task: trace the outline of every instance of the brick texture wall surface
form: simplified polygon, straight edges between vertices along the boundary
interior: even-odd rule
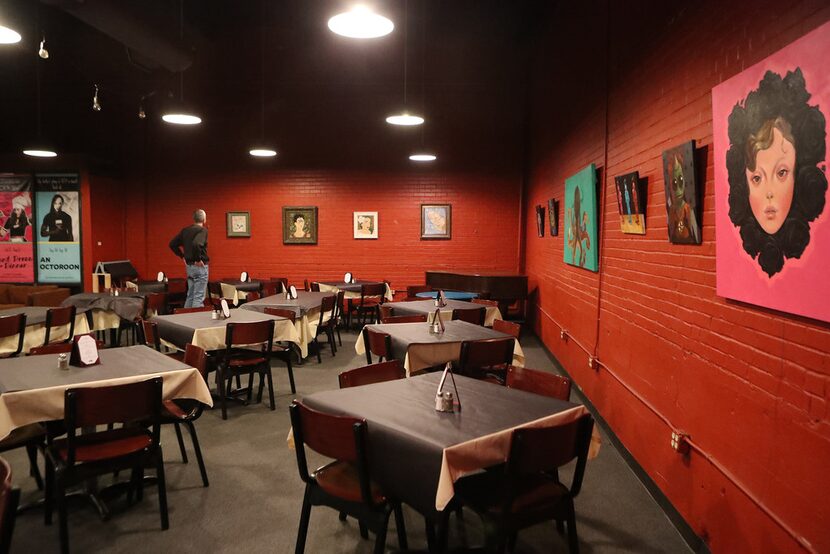
[[[532,313],[535,329],[663,492],[714,552],[799,552],[803,549],[698,452],[684,458],[670,449],[670,428],[604,369],[589,369],[583,344],[627,384],[724,467],[815,551],[830,552],[830,478],[826,475],[830,456],[830,325],[730,301],[715,295],[715,268],[711,88],[785,46],[830,18],[827,2],[760,2],[641,3],[634,8],[614,3],[581,6],[561,5],[551,16],[551,28],[537,48],[532,75],[531,145],[526,203],[528,213],[552,196],[561,199],[560,224],[564,222],[564,179],[592,162],[600,168],[600,274],[563,264],[564,226],[559,237],[537,238],[533,221],[526,223],[526,267],[534,293]],[[671,245],[667,237],[661,151],[691,139],[696,140],[702,197],[702,246]],[[612,176],[637,170],[648,183],[647,235],[622,235]],[[560,340],[560,324],[574,339]]]

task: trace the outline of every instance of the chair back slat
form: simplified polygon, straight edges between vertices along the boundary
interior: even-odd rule
[[[297,314],[294,310],[288,309],[267,307],[263,310],[265,314],[270,315],[281,317],[288,319],[293,323],[296,321]]]
[[[152,293],[145,296],[145,313],[153,312],[157,314],[161,314],[165,313],[167,302],[167,294],[163,293]]]
[[[8,337],[24,333],[26,324],[26,314],[22,313],[4,317],[0,317],[0,338]]]
[[[371,297],[380,297],[382,302],[386,292],[386,283],[371,283],[361,285],[361,299]]]
[[[410,323],[427,322],[428,318],[427,314],[419,314],[415,315],[393,316],[382,318],[382,324],[406,323]]]
[[[486,308],[483,307],[479,309],[454,309],[452,313],[452,320],[459,320],[478,325],[484,325],[486,313]]]
[[[568,463],[582,454],[587,455],[587,449],[589,445],[593,421],[588,413],[575,420],[564,424],[549,427],[516,429],[512,434],[511,446],[507,470],[511,475],[523,475],[554,470]]]
[[[245,323],[228,323],[226,330],[226,345],[229,349],[235,346],[258,344],[267,343],[270,352],[273,339],[275,320],[265,320],[265,321]]]
[[[310,291],[315,292],[320,292],[320,286],[319,282],[311,282],[310,285]]]
[[[337,416],[317,411],[296,400],[291,406],[292,420],[292,425],[295,430],[295,442],[297,436],[296,429],[300,430],[302,443],[317,453],[327,457],[350,462],[356,462],[358,458],[354,430],[355,425],[365,425],[365,420],[346,416]],[[296,444],[297,449],[301,448],[302,444]]]
[[[326,320],[325,315],[330,312],[329,319],[334,318],[336,314],[333,311],[335,308],[337,301],[337,295],[332,295],[323,297],[321,301],[320,314],[318,326],[322,328]]]
[[[145,345],[149,346],[157,351],[161,351],[160,337],[158,332],[157,323],[153,321],[141,320],[141,327],[143,332]]]
[[[340,389],[345,388],[395,380],[405,378],[405,372],[401,360],[392,360],[357,368],[340,373],[338,377],[339,379]]]
[[[366,351],[389,360],[394,358],[391,351],[391,337],[389,334],[374,330],[368,327],[364,327],[363,333],[364,335],[364,344]],[[372,363],[370,359],[368,363]]]
[[[62,342],[58,343],[54,343],[31,348],[28,353],[28,355],[43,355],[52,354],[71,353],[73,346],[73,342]]]
[[[509,365],[512,361],[515,340],[511,338],[495,338],[462,342],[459,365],[462,372],[468,374],[488,368]]]
[[[64,307],[48,308],[46,316],[46,323],[47,327],[51,326],[52,327],[67,325],[74,323],[76,307],[74,306],[68,306]]]
[[[213,311],[213,306],[201,306],[199,307],[178,308],[174,308],[173,313],[176,314],[190,313],[199,312],[206,312]]]
[[[567,401],[569,400],[571,388],[571,380],[566,377],[538,370],[510,366],[507,371],[506,386],[512,388]]]
[[[345,291],[339,289],[335,301],[336,314],[334,318],[334,324],[339,325],[343,313],[344,303]]]
[[[109,386],[70,388],[65,391],[65,421],[68,430],[117,422],[122,423],[158,420],[162,391],[162,377],[157,377],[140,382]]]
[[[521,329],[521,325],[517,323],[512,322],[499,319],[493,320],[493,330],[507,334],[512,336],[516,339],[520,339]]]
[[[388,318],[394,317],[394,308],[393,303],[387,303],[379,307],[380,311],[381,323],[385,323]]]
[[[207,355],[204,349],[189,343],[186,346],[183,363],[197,369],[204,379],[206,379],[207,371]]]

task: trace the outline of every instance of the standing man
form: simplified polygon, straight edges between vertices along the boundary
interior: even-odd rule
[[[193,213],[194,224],[184,228],[170,241],[169,245],[172,251],[185,262],[188,281],[187,297],[184,307],[199,307],[203,305],[208,279],[208,266],[209,258],[207,254],[207,247],[208,231],[204,226],[206,219],[206,211],[199,209]]]

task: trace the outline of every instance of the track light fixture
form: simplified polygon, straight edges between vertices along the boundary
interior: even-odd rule
[[[100,103],[99,101],[98,94],[99,88],[97,84],[95,84],[94,87],[94,93],[92,107],[93,111],[100,112],[102,108]]]
[[[46,42],[45,36],[43,36],[39,46],[38,55],[41,59],[45,59],[44,60],[49,58],[49,53],[45,46],[45,40]]]

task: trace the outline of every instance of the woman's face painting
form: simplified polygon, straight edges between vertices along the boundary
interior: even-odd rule
[[[58,197],[54,199],[52,206],[55,211],[60,211],[62,207],[63,203],[62,197]]]
[[[773,128],[773,141],[770,147],[757,153],[755,171],[746,170],[746,176],[749,189],[749,200],[752,213],[764,231],[769,234],[775,234],[784,223],[791,207],[794,190],[794,170],[796,153],[794,145],[786,139],[778,129]]]

